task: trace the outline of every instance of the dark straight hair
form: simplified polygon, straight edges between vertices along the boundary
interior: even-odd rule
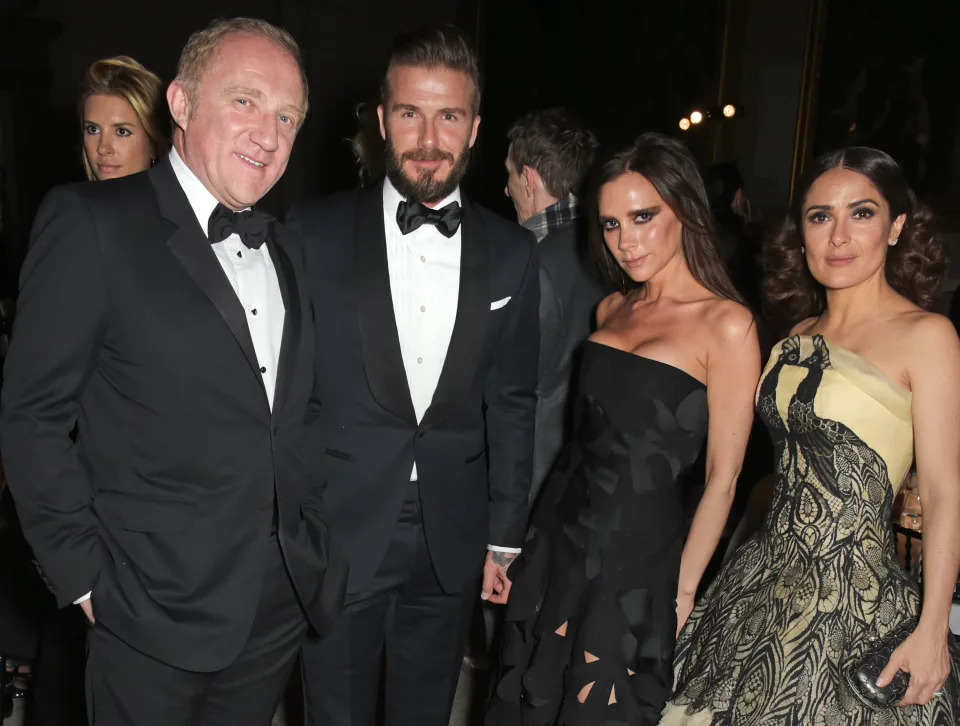
[[[695,280],[717,296],[743,303],[743,299],[731,282],[719,252],[715,227],[703,181],[694,157],[681,142],[661,134],[652,132],[640,135],[632,145],[615,155],[601,167],[597,189],[626,173],[635,172],[648,180],[682,225],[681,249],[688,267]],[[594,228],[590,236],[591,253],[605,278],[624,294],[643,285],[629,279],[606,246],[599,228],[599,221],[595,219]]]

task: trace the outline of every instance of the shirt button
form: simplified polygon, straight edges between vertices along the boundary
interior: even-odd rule
[[[242,252],[238,250],[236,254],[238,258],[242,258]]]
[[[425,305],[421,305],[420,307],[420,311],[422,312],[425,312],[426,308]]]
[[[261,373],[265,373],[267,369],[263,366],[262,365],[260,369]]]
[[[421,262],[425,262],[426,260],[425,256],[422,255],[420,258]]]
[[[420,364],[422,364],[423,360],[422,356],[417,358],[417,363]]]
[[[251,310],[251,314],[253,315],[257,315],[257,310],[258,309],[254,308]]]

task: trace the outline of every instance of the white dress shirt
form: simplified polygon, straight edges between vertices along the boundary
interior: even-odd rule
[[[434,225],[426,224],[405,235],[400,232],[396,217],[398,207],[403,198],[387,178],[383,188],[383,208],[387,258],[391,293],[404,368],[418,424],[430,406],[440,376],[455,323],[459,291],[461,248],[461,231],[459,227],[450,239],[441,234]],[[461,200],[459,188],[438,204],[437,208]],[[410,480],[416,480],[416,462]]]
[[[402,358],[416,418],[419,423],[430,406],[438,383],[454,328],[458,304],[462,240],[460,226],[449,239],[440,233],[434,225],[426,224],[405,235],[401,233],[397,220],[398,207],[403,198],[387,178],[383,187],[383,214],[390,287]],[[436,205],[438,209],[453,202],[462,203],[459,187]],[[493,551],[519,552],[519,549],[491,546],[487,548]],[[417,480],[417,469],[414,461],[410,481]]]
[[[285,314],[285,310],[274,265],[266,244],[256,250],[247,248],[236,233],[211,246],[225,274],[246,312],[246,318],[267,396],[268,404],[272,408]],[[172,168],[206,237],[209,218],[218,202],[180,158],[176,149],[172,148],[169,153]],[[91,598],[90,592],[73,602],[78,604]]]
[[[269,404],[272,410],[285,315],[285,309],[274,265],[266,243],[256,250],[245,247],[238,234],[233,234],[220,242],[212,245],[212,249],[246,313],[246,318]],[[206,236],[210,216],[218,202],[180,158],[175,148],[170,151],[171,165]]]

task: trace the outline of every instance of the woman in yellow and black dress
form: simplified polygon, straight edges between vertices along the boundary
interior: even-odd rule
[[[882,151],[853,147],[820,157],[797,198],[797,206],[768,250],[766,292],[773,309],[796,322],[788,337],[775,346],[759,386],[757,406],[775,441],[777,477],[775,499],[763,528],[736,553],[694,610],[677,643],[675,693],[661,723],[666,726],[719,724],[808,724],[948,726],[960,722],[960,660],[947,625],[960,555],[960,343],[950,321],[927,311],[937,298],[945,265],[943,251],[931,228],[931,216],[909,189],[896,162]],[[875,712],[856,698],[844,675],[874,641],[919,618],[914,630],[893,652],[877,683],[883,688],[900,669],[910,674],[909,688],[897,707]],[[922,591],[897,563],[890,520],[893,501],[915,457],[924,512],[924,574]]]

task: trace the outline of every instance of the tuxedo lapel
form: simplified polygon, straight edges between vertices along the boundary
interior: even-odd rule
[[[489,312],[489,287],[488,248],[482,222],[469,202],[464,200],[461,227],[461,266],[456,318],[453,331],[439,379],[431,404],[424,416],[423,425],[433,425],[447,418],[468,395],[475,375],[481,347],[485,338]]]
[[[299,290],[293,265],[282,243],[282,234],[278,235],[278,225],[273,225],[267,245],[274,264],[281,293],[285,308],[284,322],[275,392],[272,409],[274,416],[281,411],[288,393],[300,343],[301,321],[301,304]]]
[[[165,156],[148,173],[156,194],[161,215],[177,225],[177,229],[167,240],[168,247],[191,277],[217,309],[235,338],[264,392],[264,403],[268,403],[255,351],[243,308],[223,270],[182,189],[170,164],[169,158]]]
[[[357,308],[360,340],[364,370],[372,395],[383,408],[413,425],[417,423],[402,357],[391,293],[385,234],[383,222],[382,184],[360,190],[355,219],[354,259],[357,288]]]

